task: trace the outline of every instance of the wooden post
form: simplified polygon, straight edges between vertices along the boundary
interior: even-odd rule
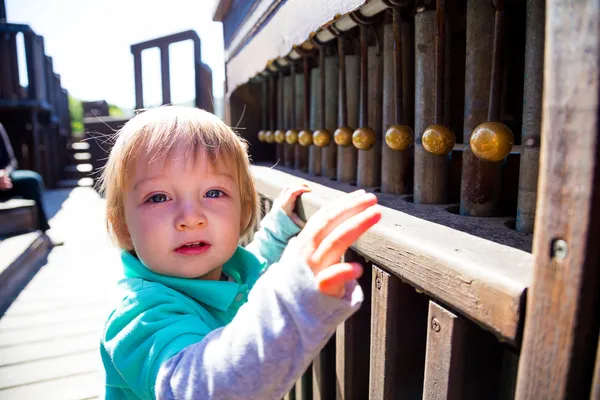
[[[322,107],[322,122],[321,126],[325,128],[331,137],[330,144],[322,148],[322,175],[334,180],[337,176],[337,147],[333,139],[333,134],[336,128],[337,122],[338,86],[338,81],[336,78],[338,65],[336,57],[328,55],[324,60],[325,72],[322,77],[323,82],[321,90],[325,93],[321,97],[324,104]]]
[[[171,104],[170,74],[169,55],[169,49],[168,45],[161,45],[160,48],[161,70],[162,97],[162,104]]]
[[[533,282],[527,297],[527,309],[515,399],[581,399],[589,397],[592,383],[599,329],[600,215],[600,138],[599,134],[600,96],[600,10],[596,0],[549,0],[546,10],[546,38],[542,119],[542,138],[539,185],[533,252],[535,260]]]
[[[400,15],[400,9],[396,7],[393,11],[393,23],[384,25],[383,42],[383,55],[384,61],[383,70],[383,100],[382,104],[383,128],[388,130],[386,134],[386,140],[382,142],[381,193],[403,194],[412,192],[413,171],[412,164],[414,149],[414,135],[406,120],[407,114],[406,110],[411,109],[414,102],[414,94],[411,98],[405,95],[413,90],[414,82],[410,79],[414,73],[405,78],[404,73],[414,69],[414,54],[412,50],[414,43],[414,36],[410,28],[415,26],[407,22],[402,23]],[[388,133],[391,138],[396,135],[396,149],[387,144]],[[410,136],[410,142],[406,139]],[[412,66],[409,70],[408,65]]]
[[[403,283],[396,277],[376,266],[372,267],[371,338],[370,379],[370,392],[369,399],[376,400],[420,398],[423,384],[428,311],[428,301],[426,296],[418,294],[410,285]]]
[[[436,13],[432,10],[425,10],[416,14],[415,19],[415,121],[414,188],[414,202],[420,204],[442,204],[447,202],[448,190],[448,175],[449,155],[433,155],[425,149],[422,143],[422,138],[425,131],[435,119],[436,83],[435,47],[436,29]]]
[[[321,118],[321,107],[320,103],[322,99],[320,95],[321,77],[321,68],[313,68],[311,71],[311,77],[310,82],[311,86],[310,91],[310,120],[308,130],[312,134],[315,130],[319,129]],[[313,143],[308,147],[309,155],[309,173],[313,175],[321,175],[322,169],[322,149]]]
[[[483,161],[477,158],[469,145],[472,132],[482,123],[488,120],[488,114],[492,73],[494,14],[494,8],[486,1],[468,0],[467,5],[467,54],[465,64],[465,108],[463,132],[464,149],[463,153],[460,210],[461,215],[470,216],[491,216],[496,213],[501,190],[501,163]]]
[[[341,400],[360,400],[367,399],[369,395],[369,367],[371,296],[371,274],[366,273],[358,280],[364,292],[365,299],[360,309],[350,318],[338,326],[336,333],[336,378],[337,384],[336,399]],[[344,256],[344,262],[360,261],[366,269],[369,264],[365,260],[353,251],[349,249]]]
[[[526,40],[525,51],[525,74],[523,110],[522,148],[520,162],[520,168],[518,188],[518,200],[516,222],[516,229],[521,232],[532,233],[534,228],[535,212],[537,193],[539,166],[541,123],[543,79],[544,45],[545,0],[527,0]]]
[[[293,117],[294,115],[293,100],[293,76],[284,76],[284,98],[283,102],[284,112],[284,132],[295,127]],[[288,144],[287,141],[284,145],[284,165],[287,167],[293,167],[294,163],[294,145]]]

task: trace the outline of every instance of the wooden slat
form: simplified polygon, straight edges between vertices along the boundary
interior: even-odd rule
[[[594,371],[594,376],[591,388],[591,392],[590,399],[596,400],[600,399],[600,346],[598,346],[596,357],[596,361]]]
[[[347,93],[347,101],[346,105],[347,113],[347,123],[350,128],[354,129],[358,127],[359,101],[359,67],[360,61],[358,55],[347,55],[344,57],[345,63],[345,76],[341,77],[346,81]],[[347,147],[338,146],[337,180],[340,182],[355,182],[357,175],[357,149],[351,145]],[[343,121],[338,121],[338,126],[343,126]]]
[[[383,218],[353,245],[354,249],[368,256],[376,264],[444,303],[487,328],[508,342],[516,343],[523,315],[522,305],[525,291],[531,281],[532,258],[531,254],[408,215],[385,207],[381,207]],[[307,181],[292,175],[266,167],[253,166],[252,170],[259,193],[270,198],[275,198],[285,185]],[[299,210],[305,218],[312,216],[319,208],[344,193],[310,181],[312,192],[303,195],[299,203]]]
[[[320,68],[314,68],[311,70],[310,83],[310,122],[308,129],[311,133],[320,128],[321,114],[321,109],[320,102],[321,98],[320,93],[321,77]],[[308,169],[310,174],[315,175],[321,175],[322,169],[322,149],[313,144],[308,147],[309,155],[309,164]]]
[[[330,134],[332,139],[330,145],[322,149],[322,175],[334,180],[337,175],[337,146],[333,140],[333,135],[337,127],[337,123],[338,107],[337,103],[338,91],[338,65],[337,58],[333,56],[326,56],[325,61],[325,114],[322,120],[322,125]]]
[[[340,400],[367,399],[369,391],[369,368],[371,295],[371,274],[365,272],[358,282],[363,290],[365,298],[361,308],[350,318],[338,326],[336,333],[336,398]],[[366,260],[350,249],[344,256],[344,262],[361,262],[364,268],[368,271],[369,265]]]
[[[90,400],[96,398],[102,388],[103,383],[101,378],[97,372],[90,372],[62,378],[16,386],[9,389],[0,390],[0,399],[42,399],[46,400],[85,399]]]
[[[335,334],[325,346],[313,361],[312,368],[312,400],[326,400],[335,398],[336,383],[335,370],[336,363],[335,354],[336,345]]]
[[[598,339],[599,325],[600,219],[600,137],[598,133],[600,102],[600,66],[600,9],[596,0],[548,0],[546,11],[546,38],[542,122],[542,138],[538,200],[533,251],[535,258],[534,278],[527,300],[527,310],[516,395],[516,399],[540,399],[589,398]]]
[[[372,275],[371,334],[370,381],[370,399],[420,399],[422,395],[425,353],[428,301],[426,296],[418,294],[414,289],[377,266],[373,266]]]
[[[308,368],[302,376],[296,383],[294,390],[295,390],[295,400],[311,400],[312,396],[312,365],[308,367]]]
[[[450,400],[463,399],[463,377],[465,373],[465,354],[467,343],[467,330],[466,321],[433,302],[430,301],[427,337],[427,346],[423,398],[430,400],[445,399]]]

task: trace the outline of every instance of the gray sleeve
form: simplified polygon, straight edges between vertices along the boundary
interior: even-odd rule
[[[265,216],[261,222],[259,230],[255,233],[253,241],[244,248],[267,262],[267,266],[272,264],[278,262],[290,239],[299,233],[301,228],[297,226],[281,208],[275,203],[270,212]]]
[[[187,398],[210,399],[281,399],[293,385],[334,332],[338,325],[353,314],[360,306],[364,297],[360,286],[355,282],[348,283],[344,298],[337,299],[324,295],[318,291],[314,275],[307,265],[299,263],[293,239],[283,255],[280,263],[272,266],[258,281],[250,293],[248,301],[229,324],[208,334],[202,341],[187,347],[162,365],[158,374],[155,391],[157,399],[180,399]]]

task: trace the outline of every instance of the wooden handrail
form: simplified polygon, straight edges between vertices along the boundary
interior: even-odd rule
[[[355,251],[414,287],[455,310],[474,322],[491,331],[502,340],[517,346],[524,315],[524,296],[531,283],[533,258],[530,253],[493,242],[444,226],[420,219],[386,207],[382,207],[383,219],[352,246]],[[305,181],[301,178],[267,167],[253,166],[252,171],[260,195],[273,200],[286,185]],[[343,192],[309,181],[312,192],[303,194],[298,206],[300,215],[306,219],[331,200],[340,196]]]

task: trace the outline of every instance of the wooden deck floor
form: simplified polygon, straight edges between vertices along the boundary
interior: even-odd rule
[[[109,299],[120,270],[118,251],[109,241],[105,231],[103,217],[103,202],[91,188],[78,188],[71,191],[48,191],[46,208],[55,215],[51,220],[52,231],[65,242],[64,246],[54,247],[48,258],[48,262],[35,276],[0,320],[0,399],[82,399],[103,398],[101,367],[98,346],[103,321],[106,315]]]

